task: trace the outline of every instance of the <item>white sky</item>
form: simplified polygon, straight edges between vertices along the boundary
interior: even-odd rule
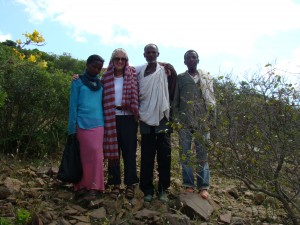
[[[84,41],[85,33],[93,34],[101,37],[102,41],[108,44],[116,42],[134,45],[152,42],[174,47],[182,47],[187,48],[192,46],[207,54],[219,52],[228,52],[240,55],[250,53],[256,39],[263,35],[273,35],[279,32],[294,29],[300,29],[300,5],[287,0],[253,0],[249,1],[241,0],[197,0],[173,1],[152,0],[151,5],[147,6],[145,1],[137,0],[130,0],[125,2],[121,0],[110,0],[106,1],[92,0],[79,1],[69,0],[16,0],[25,5],[31,20],[37,23],[47,19],[51,19],[74,29],[74,36],[80,41]],[[153,36],[153,32],[162,34]]]
[[[287,44],[291,45],[291,39],[271,47],[264,53],[262,47],[258,44],[261,39],[267,39],[265,46],[279,35],[293,31],[300,36],[300,1],[284,0],[189,0],[182,1],[158,0],[147,1],[141,0],[84,0],[12,0],[18,5],[22,5],[30,22],[38,26],[48,21],[58,24],[66,28],[66,32],[69,37],[79,43],[87,43],[90,35],[98,38],[102,45],[111,46],[117,45],[129,48],[135,48],[150,43],[155,43],[160,47],[171,49],[196,49],[202,57],[225,57],[218,61],[217,67],[226,71],[242,65],[230,58],[242,58],[246,60],[253,59],[253,64],[258,63],[254,59],[264,60],[263,64],[275,57],[281,57]],[[300,72],[300,40],[287,51],[284,59],[280,58],[279,65],[287,67],[295,73]],[[2,30],[0,25],[0,41],[12,36]],[[0,7],[6,7],[5,0],[0,1]],[[179,55],[181,61],[183,65],[183,55]]]

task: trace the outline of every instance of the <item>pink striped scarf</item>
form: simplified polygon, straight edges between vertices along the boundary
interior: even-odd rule
[[[103,98],[103,104],[105,120],[104,140],[103,147],[104,154],[104,158],[109,159],[119,159],[119,153],[117,140],[116,121],[115,101],[114,78],[114,67],[111,61],[107,70],[103,76],[104,89]],[[123,91],[122,96],[122,106],[123,110],[127,110],[132,112],[137,119],[138,113],[138,85],[137,81],[136,72],[134,68],[129,66],[128,63],[126,63],[124,75]]]

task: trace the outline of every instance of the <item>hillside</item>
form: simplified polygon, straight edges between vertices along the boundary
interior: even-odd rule
[[[286,216],[284,211],[276,201],[270,198],[266,198],[263,194],[250,192],[240,182],[223,177],[217,174],[212,171],[212,175],[209,204],[213,207],[213,212],[206,221],[191,209],[183,210],[178,205],[178,198],[182,191],[180,187],[181,183],[179,164],[177,162],[178,156],[175,150],[173,152],[172,171],[172,186],[169,193],[170,202],[165,204],[156,199],[151,204],[143,202],[143,195],[137,186],[135,198],[129,201],[123,195],[117,200],[112,199],[109,195],[109,189],[94,202],[76,202],[73,197],[71,185],[62,183],[55,178],[59,163],[59,156],[55,159],[31,160],[19,160],[11,156],[5,155],[1,155],[0,178],[0,212],[1,224],[27,224],[23,222],[16,223],[21,217],[24,220],[29,219],[29,215],[26,216],[26,212],[31,214],[30,224],[78,224],[171,224],[199,224],[203,225],[222,224],[288,224],[285,222]],[[185,214],[195,216],[189,219]]]

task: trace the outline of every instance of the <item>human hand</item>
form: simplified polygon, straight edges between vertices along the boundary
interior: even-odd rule
[[[72,77],[72,81],[75,80],[79,79],[79,74],[73,74]]]
[[[169,63],[164,63],[164,65],[166,72],[169,76],[173,73],[175,72],[176,73],[175,69],[174,69],[173,65],[172,65]]]
[[[158,62],[159,65],[163,66],[167,75],[170,76],[171,74],[171,72],[169,68],[165,66],[169,63],[162,62]]]

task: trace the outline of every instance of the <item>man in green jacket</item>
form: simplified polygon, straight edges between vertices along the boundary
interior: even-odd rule
[[[174,117],[179,121],[182,127],[179,131],[179,143],[181,150],[181,158],[183,182],[186,192],[194,192],[194,189],[197,188],[201,197],[207,199],[209,195],[208,193],[210,174],[207,160],[208,158],[206,144],[210,137],[209,129],[211,124],[215,124],[215,104],[216,104],[213,87],[213,80],[209,73],[197,68],[199,62],[199,58],[197,52],[193,50],[188,50],[184,56],[184,62],[188,69],[186,72],[178,75],[173,104]],[[192,141],[194,141],[196,154],[196,161],[192,160]],[[194,185],[194,176],[193,172],[195,165],[196,167],[197,186]]]

